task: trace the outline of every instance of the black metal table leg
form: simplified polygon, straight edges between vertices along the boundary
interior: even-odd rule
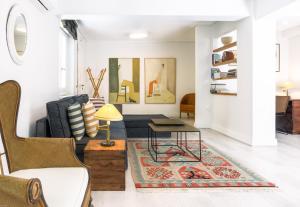
[[[156,163],[158,159],[158,150],[157,137],[157,133],[155,132],[154,131],[155,139],[156,150],[155,154],[156,160],[155,158]]]
[[[161,131],[153,129],[151,124],[150,123],[148,130],[148,151],[154,162],[197,162],[202,161],[202,148],[201,135],[201,131],[196,130],[192,129],[191,131],[188,130],[184,131],[181,129],[177,131],[175,130],[172,132],[176,132],[176,144],[168,143],[159,143],[157,133],[161,132]],[[191,133],[193,132],[198,132],[199,137],[199,147],[200,153],[196,152],[198,148],[189,148],[187,133]],[[181,160],[183,159],[168,160],[164,159],[164,156],[158,156],[161,154],[171,154],[174,156],[179,155],[183,155],[188,154],[190,158],[190,156],[194,157],[196,159]],[[181,152],[173,151],[174,150],[166,151],[164,150],[159,152],[160,146],[167,146],[171,147],[173,146],[179,148],[177,149],[182,151]]]
[[[202,161],[202,152],[201,139],[201,133],[199,130],[199,138],[200,152],[200,161]]]

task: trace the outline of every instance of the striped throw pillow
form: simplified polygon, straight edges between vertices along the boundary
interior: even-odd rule
[[[85,127],[86,133],[89,137],[93,138],[96,136],[98,131],[97,128],[99,124],[99,122],[96,118],[95,120],[94,114],[96,113],[96,110],[92,102],[88,101],[90,102],[88,102],[82,106],[82,112],[84,120]]]
[[[85,134],[85,130],[83,118],[81,110],[81,105],[78,103],[76,103],[68,107],[68,113],[69,121],[72,133],[76,140],[80,140],[84,135]]]
[[[90,98],[91,103],[92,102],[96,109],[97,110],[103,106],[104,104],[105,106],[105,101],[104,97],[99,97],[101,98]]]

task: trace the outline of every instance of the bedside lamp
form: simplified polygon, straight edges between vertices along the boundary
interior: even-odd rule
[[[119,121],[123,120],[123,116],[121,114],[116,108],[114,105],[110,104],[106,104],[100,108],[95,114],[95,118],[99,120],[102,120],[107,121],[107,125],[105,125],[99,126],[98,130],[106,130],[107,132],[106,141],[101,142],[101,146],[109,147],[115,145],[115,142],[110,140],[110,122],[113,121]]]
[[[288,90],[294,88],[295,86],[293,82],[287,81],[285,82],[284,82],[280,84],[280,88],[282,88],[284,92],[285,91],[286,91],[286,95],[289,96]]]

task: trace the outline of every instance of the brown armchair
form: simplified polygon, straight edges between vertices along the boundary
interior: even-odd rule
[[[189,94],[183,95],[185,96],[181,99],[180,108],[180,119],[181,117],[181,113],[187,113],[187,114],[189,118],[190,114],[191,113],[195,115],[195,93],[191,93]]]
[[[0,206],[26,206],[30,207],[43,206],[82,206],[86,207],[90,205],[91,194],[89,174],[87,168],[79,161],[75,155],[75,147],[73,139],[55,138],[56,139],[42,138],[21,138],[16,135],[17,120],[21,89],[18,83],[14,81],[8,81],[0,84],[0,146],[2,141],[4,152],[1,152],[1,145],[0,148],[0,155],[2,162],[5,155],[9,172],[5,175],[0,160],[0,192]]]

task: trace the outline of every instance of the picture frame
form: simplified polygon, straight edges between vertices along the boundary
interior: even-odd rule
[[[113,58],[109,58],[109,104],[140,104],[140,58],[123,58],[115,57]]]
[[[176,58],[170,57],[166,58],[144,58],[144,73],[145,95],[145,104],[176,104]]]

